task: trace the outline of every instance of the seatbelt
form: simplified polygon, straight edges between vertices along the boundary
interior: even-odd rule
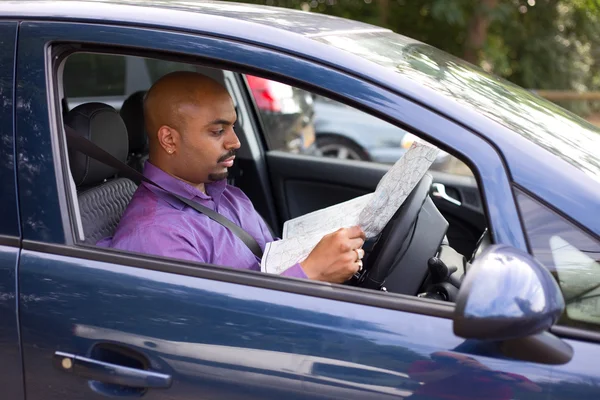
[[[118,170],[122,176],[124,176],[139,184],[142,181],[150,184],[160,189],[181,201],[190,207],[201,213],[230,230],[235,235],[250,249],[255,256],[262,258],[263,253],[257,241],[246,231],[222,215],[214,211],[209,208],[167,190],[143,175],[128,165],[122,162],[103,149],[79,134],[69,126],[65,125],[68,147],[85,155],[95,160]]]

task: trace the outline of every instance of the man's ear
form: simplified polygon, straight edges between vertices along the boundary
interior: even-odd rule
[[[161,147],[169,154],[174,154],[177,150],[177,148],[180,142],[179,132],[176,130],[166,125],[162,125],[159,129],[157,133],[158,140]]]

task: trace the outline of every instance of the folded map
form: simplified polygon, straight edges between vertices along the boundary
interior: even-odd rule
[[[269,273],[279,274],[295,264],[304,260],[324,236],[341,228],[359,225],[363,230],[368,238],[377,237],[403,203],[434,161],[439,151],[437,148],[424,142],[415,142],[406,153],[394,164],[377,185],[375,192],[289,220],[284,225],[283,229],[282,240],[267,243],[261,262],[261,271]]]

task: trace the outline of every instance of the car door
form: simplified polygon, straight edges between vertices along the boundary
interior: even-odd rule
[[[19,217],[16,188],[14,126],[13,110],[15,47],[18,24],[13,21],[0,21],[0,167],[0,206],[2,218],[0,218],[0,385],[6,398],[17,399],[24,399],[18,324],[17,304],[18,304],[16,272],[20,253],[20,238]]]
[[[543,383],[550,379],[551,367],[539,363],[514,361],[491,353],[489,345],[463,340],[452,333],[453,305],[419,298],[326,284],[113,251],[79,245],[74,192],[70,189],[53,66],[53,43],[70,43],[127,48],[184,54],[232,65],[248,65],[267,72],[293,71],[293,78],[354,98],[396,119],[397,104],[418,110],[423,109],[370,84],[306,60],[262,48],[257,59],[255,47],[230,39],[132,27],[61,22],[35,21],[21,23],[17,67],[17,126],[19,194],[23,248],[19,263],[20,306],[19,311],[27,399],[99,399],[108,396],[144,396],[149,399],[224,398],[402,398],[422,391],[428,383],[429,397],[442,398],[448,388],[425,377],[452,364],[443,352],[462,353],[463,359],[483,371],[477,376],[464,372],[456,385],[467,391],[475,385],[481,390],[492,387],[507,392],[507,372],[517,374],[548,396]],[[494,173],[481,158],[500,160],[492,149],[475,136],[455,145],[456,151],[471,155],[481,177],[494,177],[484,185],[496,240],[522,248],[522,233],[514,225],[516,210],[510,199],[507,176]],[[339,171],[330,178],[334,184],[344,185],[343,175],[353,175],[358,182],[376,181],[383,171],[373,166],[343,166],[332,161],[296,159],[291,154],[268,154],[268,161],[278,160],[286,169],[309,168],[312,162]],[[431,116],[423,130],[434,140],[445,140],[460,128],[438,116]],[[516,389],[520,398],[527,398],[531,391]],[[262,172],[263,158],[255,169]],[[416,126],[416,117],[406,122]]]

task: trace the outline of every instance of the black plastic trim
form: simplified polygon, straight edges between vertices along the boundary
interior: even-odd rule
[[[524,195],[530,198],[536,202],[550,210],[583,231],[591,237],[600,240],[600,236],[595,233],[585,226],[582,225],[570,217],[565,214],[559,209],[548,203],[544,200],[539,197],[522,186],[512,181],[513,191],[519,192]],[[520,207],[517,198],[516,193],[514,193],[515,201],[517,205],[517,210],[519,215],[521,219],[523,219]],[[525,224],[522,224],[524,233],[526,233]],[[525,234],[526,241],[528,241],[527,234]]]
[[[16,236],[0,235],[0,245],[4,246],[19,247],[20,247],[21,243],[21,239],[20,238]]]
[[[593,331],[570,327],[566,326],[556,325],[550,329],[550,332],[562,338],[572,339],[585,341],[592,342],[596,342],[600,343],[600,332]]]
[[[51,244],[35,241],[23,240],[23,249],[57,255],[110,263],[187,276],[238,284],[347,302],[443,318],[452,319],[454,308],[453,304],[415,297],[346,286],[270,275],[254,271],[238,270],[230,268],[206,264],[202,264],[159,257],[152,257],[133,254],[111,249],[101,249],[90,246],[70,246]]]

